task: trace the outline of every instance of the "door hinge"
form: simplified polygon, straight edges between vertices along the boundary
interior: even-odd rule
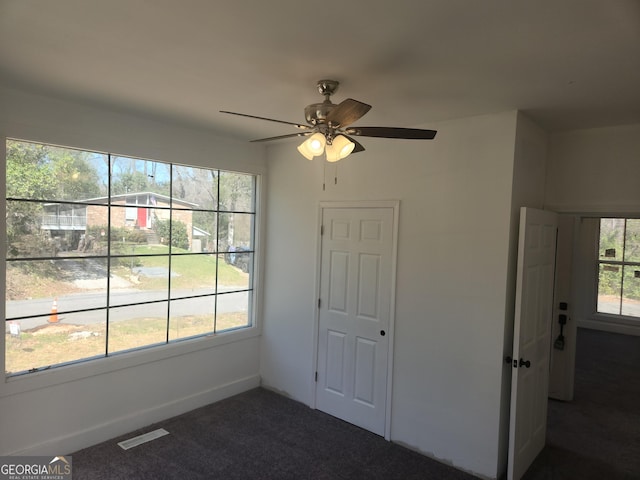
[[[324,234],[324,225],[321,225],[321,236],[325,235]]]
[[[319,297],[318,302],[318,309],[322,308],[321,307],[321,300]]]
[[[318,378],[318,373],[316,370],[315,375],[315,382],[317,382]]]

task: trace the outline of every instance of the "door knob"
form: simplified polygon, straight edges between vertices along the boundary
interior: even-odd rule
[[[386,334],[387,333],[383,330],[381,330],[380,333],[381,336],[385,336]]]
[[[526,368],[530,368],[531,363],[529,360],[525,361],[524,361],[521,357],[519,361],[519,365],[520,367],[524,366]]]

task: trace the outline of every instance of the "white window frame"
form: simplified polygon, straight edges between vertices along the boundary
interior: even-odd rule
[[[637,219],[637,217],[620,216],[616,217],[612,216],[602,216],[598,218],[597,235],[595,245],[595,257],[596,269],[595,282],[594,311],[597,316],[607,320],[614,319],[627,323],[640,325],[640,316],[626,315],[622,313],[616,313],[602,312],[598,310],[599,282],[599,273],[601,265],[610,265],[619,267],[623,269],[628,266],[640,268],[640,262],[633,262],[624,260],[624,255],[627,244],[623,241],[621,256],[621,260],[609,260],[600,258],[599,250],[601,234],[600,230],[602,219],[617,219],[625,221],[625,234],[626,232],[626,221],[632,219]],[[622,294],[624,290],[624,275],[622,275],[620,289],[621,301],[622,303]],[[620,305],[620,310],[623,308]]]
[[[220,332],[215,335],[206,335],[152,347],[132,350],[115,355],[82,361],[49,369],[38,370],[27,375],[13,376],[4,375],[4,381],[0,383],[0,398],[58,385],[120,370],[160,361],[258,337],[261,333],[260,311],[259,307],[261,295],[261,269],[262,205],[264,201],[264,177],[260,172],[235,170],[236,173],[246,173],[255,177],[254,200],[255,204],[254,231],[253,293],[250,308],[251,325],[238,329]],[[0,171],[0,175],[3,179],[2,188],[6,187],[6,140],[16,137],[1,137],[0,156],[4,161]],[[5,367],[5,334],[0,341],[0,363]],[[0,264],[6,273],[6,250],[0,257]],[[6,210],[6,189],[0,197],[0,201]],[[26,141],[36,143],[53,144],[57,143],[38,140],[34,138]],[[99,152],[97,148],[86,147],[67,147]],[[202,165],[190,164],[195,168],[211,168]],[[6,282],[1,279],[0,283],[6,290]],[[165,159],[159,159],[158,162],[171,163]],[[220,167],[220,170],[233,171],[226,168]],[[4,304],[1,308],[4,316]],[[6,230],[6,223],[1,227]],[[140,158],[134,154],[129,156]]]

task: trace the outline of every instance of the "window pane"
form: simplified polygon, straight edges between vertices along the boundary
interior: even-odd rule
[[[11,140],[7,140],[7,197],[27,199],[81,201],[106,195],[107,187],[107,155],[97,153]]]
[[[201,169],[193,167],[179,166],[173,165],[172,203],[173,209],[184,209],[217,210],[217,170]]]
[[[61,203],[48,203],[17,201],[7,201],[6,211],[7,221],[7,258],[44,258],[59,256],[83,256],[106,255],[106,243],[100,241],[100,228],[89,232],[89,236],[85,237],[87,230],[87,219],[86,214],[87,208],[91,208],[94,214],[107,216],[107,207],[74,205]]]
[[[112,257],[111,262],[111,284],[110,305],[123,305],[168,299],[169,256],[128,256],[126,257]]]
[[[118,218],[122,218],[125,209],[119,208],[112,208],[112,225],[110,229],[110,251],[111,255],[135,255],[141,253],[150,253],[150,246],[159,243],[159,239],[153,236],[153,232],[147,232],[137,228],[127,226],[123,226],[119,223]],[[95,229],[94,237],[104,238],[102,234],[104,228],[100,227]],[[157,253],[168,253],[168,249],[165,247]]]
[[[624,261],[626,262],[640,262],[640,219],[627,219],[626,227]]]
[[[251,288],[251,280],[250,273],[252,268],[253,258],[253,253],[247,252],[240,251],[236,252],[224,253],[224,261],[219,262],[218,273],[218,287],[220,291],[247,289]]]
[[[15,373],[98,356],[104,356],[105,350],[105,310],[59,315],[59,323],[50,323],[51,315],[34,318],[8,322],[6,337],[6,365],[5,370],[10,373]]]
[[[193,212],[189,210],[174,210],[171,214],[171,239],[172,253],[183,253],[191,251],[193,231]],[[168,243],[169,228],[168,221],[167,224],[163,226],[167,243]]]
[[[111,308],[109,318],[109,326],[108,349],[109,354],[116,352],[157,344],[166,343],[167,333],[167,302],[158,302],[160,303]]]
[[[218,214],[214,212],[194,211],[193,213],[192,222],[193,220],[191,235],[191,251],[195,253],[202,252],[216,252],[217,246],[217,224]]]
[[[623,257],[625,220],[616,218],[601,218],[600,223],[599,252],[599,260],[622,261]]]
[[[220,172],[220,210],[227,211],[254,212],[254,177],[250,175],[228,172]]]
[[[170,173],[169,164],[164,163],[126,157],[112,156],[111,161],[112,170],[111,187],[112,203],[121,204],[125,201],[129,204],[155,206],[154,202],[168,206],[170,191]]]
[[[227,251],[252,250],[253,222],[254,218],[254,214],[230,213],[219,213],[219,233],[220,237],[218,246],[220,251]]]
[[[74,259],[13,262],[7,262],[6,277],[6,315],[7,319],[25,316],[49,314],[53,309],[54,298],[58,312],[92,308],[106,307],[107,276],[106,259],[94,259],[78,258]]]
[[[172,340],[211,333],[214,331],[215,305],[215,296],[210,296],[179,300],[172,300],[170,306],[170,314],[169,339]]]
[[[171,267],[172,276],[171,285],[171,298],[182,298],[188,296],[211,294],[216,293],[216,274],[217,268],[215,255],[185,255],[172,256]]]
[[[598,297],[597,306],[597,311],[601,313],[620,314],[622,275],[622,267],[618,265],[604,264],[600,264],[599,269]]]
[[[620,314],[635,317],[640,317],[640,266],[632,266],[628,265],[624,267],[624,279],[622,305]]]
[[[240,292],[218,295],[217,301],[216,333],[237,328],[251,326],[249,312],[252,292],[248,291],[246,292]]]

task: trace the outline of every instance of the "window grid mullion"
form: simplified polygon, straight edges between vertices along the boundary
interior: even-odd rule
[[[173,200],[173,165],[172,162],[169,166],[169,231],[168,254],[168,268],[167,291],[167,302],[166,335],[166,343],[169,343],[170,332],[171,296],[171,291],[172,245],[172,238]]]
[[[107,244],[107,287],[106,310],[105,315],[106,319],[105,334],[105,357],[109,357],[109,344],[110,322],[110,307],[111,291],[110,287],[111,267],[111,228],[112,204],[111,200],[112,196],[112,156],[109,152],[107,155],[109,169],[108,167],[107,196]]]
[[[217,317],[218,295],[219,256],[220,248],[220,214],[220,170],[217,170],[215,190],[216,188],[216,240],[215,271],[215,290],[216,294],[214,298],[213,332],[217,334]]]
[[[619,307],[619,314],[622,315],[622,310],[624,294],[624,277],[625,272],[624,261],[626,257],[626,238],[627,224],[627,220],[625,217],[624,222],[623,235],[622,258],[623,262],[621,274],[620,294]]]

